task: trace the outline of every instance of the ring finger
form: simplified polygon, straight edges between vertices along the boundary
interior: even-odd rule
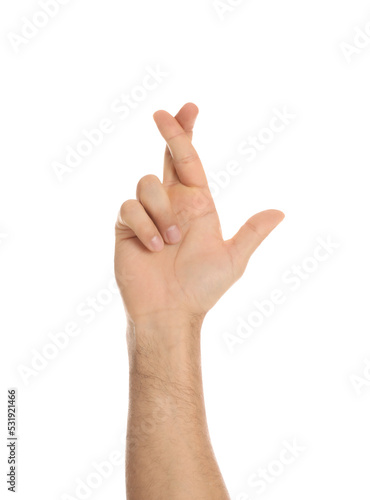
[[[173,211],[171,203],[166,191],[160,180],[155,175],[147,175],[140,180],[137,187],[137,198],[143,206],[153,221],[160,232],[165,242],[169,244],[175,244],[179,242],[181,238],[181,231],[176,216]]]

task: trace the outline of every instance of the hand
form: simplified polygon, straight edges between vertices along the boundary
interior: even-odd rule
[[[116,226],[115,272],[129,321],[136,325],[157,318],[164,320],[187,321],[196,318],[203,319],[205,315],[232,284],[242,276],[251,255],[268,234],[283,220],[285,214],[276,210],[269,210],[256,214],[247,221],[233,238],[227,241],[223,240],[218,216],[201,162],[191,142],[193,128],[199,108],[188,102],[175,117],[164,111],[157,111],[153,116],[159,131],[167,143],[164,160],[163,183],[155,175],[147,175],[140,180],[137,187],[137,199],[124,202],[120,210]]]

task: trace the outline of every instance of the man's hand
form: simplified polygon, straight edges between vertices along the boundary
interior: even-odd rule
[[[175,117],[164,111],[156,111],[154,118],[159,130],[166,142],[163,182],[153,175],[144,176],[137,185],[137,200],[129,200],[122,205],[116,226],[115,271],[128,316],[127,334],[130,375],[129,380],[129,407],[126,450],[126,480],[128,500],[190,500],[230,500],[229,496],[213,452],[208,432],[202,385],[200,345],[201,324],[206,313],[222,295],[243,273],[250,257],[259,244],[284,217],[281,212],[270,210],[254,215],[230,241],[223,241],[219,220],[200,159],[191,143],[193,127],[198,111],[194,104],[187,103]]]
[[[136,200],[127,200],[121,207],[116,225],[115,273],[124,302],[129,321],[136,325],[174,317],[177,322],[192,320],[196,318],[202,319],[229,287],[242,276],[251,255],[268,234],[283,220],[285,214],[276,210],[269,210],[256,214],[247,221],[233,238],[227,241],[223,240],[219,220],[202,164],[191,142],[193,126],[199,110],[193,103],[187,103],[174,118],[165,111],[157,111],[153,116],[159,130],[167,144],[164,162],[163,183],[155,175],[147,175],[140,180],[137,187]]]

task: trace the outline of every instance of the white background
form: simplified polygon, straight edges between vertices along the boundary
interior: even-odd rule
[[[158,108],[175,114],[185,102],[195,102],[200,110],[193,138],[210,180],[233,160],[240,162],[240,172],[219,187],[216,199],[225,238],[231,237],[245,220],[258,211],[272,207],[286,212],[285,220],[255,253],[243,278],[221,299],[205,320],[202,339],[204,380],[208,420],[214,448],[232,499],[260,498],[292,500],[369,498],[370,434],[370,371],[369,314],[369,128],[370,46],[355,28],[370,29],[370,8],[366,0],[244,0],[221,15],[211,0],[159,1],[71,0],[16,51],[8,34],[22,35],[23,24],[41,10],[37,1],[1,2],[1,163],[0,206],[1,338],[1,494],[6,492],[6,400],[8,387],[18,387],[18,498],[44,500],[82,498],[75,490],[94,470],[93,461],[102,462],[116,450],[123,454],[128,384],[124,313],[120,297],[103,292],[112,280],[114,224],[121,202],[135,196],[136,182],[149,172],[161,176],[164,144],[151,116]],[[115,130],[59,182],[52,165],[65,160],[67,147],[76,147],[83,138],[82,129],[95,129],[103,118],[111,119]],[[237,335],[238,322],[256,308],[252,302],[266,300],[273,289],[281,289],[286,299],[247,339],[230,353],[223,334]],[[276,110],[285,110],[295,117],[250,163],[237,151],[241,143],[267,127]],[[49,334],[57,334],[75,320],[81,332],[42,369],[27,378],[19,374],[50,341]],[[110,108],[113,102],[142,84],[149,65],[168,74],[122,121]],[[293,463],[285,466],[260,495],[258,489],[247,484],[250,476],[277,459],[287,440],[305,448]],[[292,276],[292,265],[311,265],[318,237],[335,243],[336,248],[292,289],[282,276]],[[124,466],[114,466],[114,472],[84,498],[125,499]],[[104,297],[106,303],[89,324],[78,312],[90,297]],[[343,41],[356,47],[353,56],[345,58]]]

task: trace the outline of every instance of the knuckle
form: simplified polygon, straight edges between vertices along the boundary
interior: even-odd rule
[[[245,223],[245,227],[247,227],[259,240],[263,240],[264,239],[262,235],[259,232],[257,228],[252,222],[248,221]]]
[[[169,138],[168,137],[167,141],[171,141],[176,138],[180,136],[185,136],[183,135],[187,136],[186,132],[183,129],[182,131],[177,133],[173,135]]]
[[[129,214],[131,214],[137,210],[137,207],[138,203],[136,200],[130,199],[124,202],[121,207],[120,212],[122,219]]]
[[[184,156],[181,158],[176,159],[175,162],[178,166],[180,164],[185,165],[193,162],[199,160],[199,157],[197,153],[191,153],[191,154]]]
[[[151,189],[152,189],[157,186],[160,182],[159,178],[155,175],[153,174],[150,174],[146,175],[140,179],[137,185],[137,192],[140,192],[144,190]]]
[[[214,204],[213,199],[210,193],[205,189],[206,190],[196,190],[192,198],[192,204],[193,208],[194,208],[201,211],[206,210],[210,210],[208,209],[214,208]]]

